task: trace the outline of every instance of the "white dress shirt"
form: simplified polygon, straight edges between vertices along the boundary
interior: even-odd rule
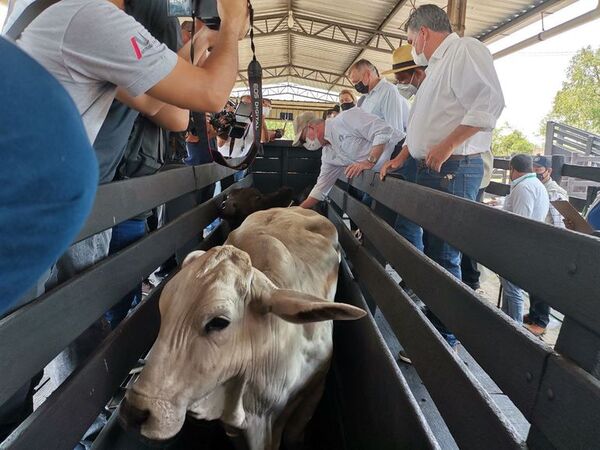
[[[548,194],[550,202],[561,200],[568,201],[568,195],[567,191],[560,186],[557,182],[550,178],[543,184]],[[554,206],[550,205],[548,214],[546,218],[546,222],[557,227],[562,228],[566,228],[564,222],[563,217]]]
[[[324,138],[330,143],[322,148],[322,160],[320,172],[315,186],[309,196],[321,201],[329,192],[339,177],[343,175],[347,166],[357,162],[366,161],[373,146],[385,144],[384,150],[373,170],[379,170],[385,161],[388,161],[397,143],[404,138],[404,134],[393,129],[377,116],[370,114],[360,108],[353,108],[342,112],[336,117],[326,121]]]
[[[506,198],[504,205],[504,210],[508,211],[533,220],[544,222],[548,213],[550,204],[548,194],[545,187],[537,178],[536,174],[531,173],[522,176],[513,181],[511,185],[511,192]]]
[[[440,143],[460,124],[483,129],[454,149],[454,155],[465,155],[481,153],[491,149],[492,131],[504,107],[504,99],[491,54],[484,44],[472,37],[461,38],[453,32],[442,43],[431,56],[426,72],[426,78],[420,86],[410,112],[406,144],[412,156],[417,159],[425,159],[432,147]]]
[[[406,99],[400,95],[397,88],[386,79],[382,78],[374,88],[369,93],[362,96],[359,103],[359,107],[372,114],[382,119],[389,125],[397,131],[405,133],[407,128],[409,111],[409,105]]]

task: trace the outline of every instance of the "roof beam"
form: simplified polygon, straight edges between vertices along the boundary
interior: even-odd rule
[[[404,5],[407,0],[398,0],[395,6],[380,24],[375,33],[371,37],[369,41],[369,46],[373,40],[377,39],[380,34],[385,27],[389,24]],[[365,49],[362,49],[354,59],[350,65],[344,70],[344,74],[347,73],[350,68],[357,61],[364,55]],[[335,82],[330,86],[329,90],[333,89]],[[405,41],[406,37],[401,36]]]
[[[303,15],[293,14],[294,25],[291,29],[287,22],[288,12],[280,14],[255,17],[255,38],[281,35],[285,34],[291,39],[291,35],[302,36],[324,41],[348,45],[365,50],[371,50],[390,54],[395,48],[396,42],[398,46],[405,38],[403,34],[385,32],[351,25],[345,25],[335,22]],[[377,38],[374,43],[373,37]]]
[[[324,102],[337,103],[337,95],[324,92],[300,86],[296,86],[288,83],[280,85],[267,87],[263,89],[263,97],[271,97],[281,95],[290,95],[308,100]],[[238,88],[232,92],[232,95],[237,96],[244,94],[248,89],[245,88]]]
[[[269,80],[290,77],[296,79],[300,82],[308,80],[321,83],[332,84],[335,80],[335,86],[342,88],[347,88],[352,87],[343,74],[329,72],[307,67],[294,65],[276,65],[272,66],[263,67],[263,80]],[[247,79],[244,71],[239,71],[237,82],[242,82],[247,84]]]

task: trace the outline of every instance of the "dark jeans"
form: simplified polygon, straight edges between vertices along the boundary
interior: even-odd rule
[[[478,269],[478,263],[473,259],[467,255],[463,254],[461,261],[461,271],[462,281],[474,290],[480,289],[480,277],[481,273]],[[485,189],[480,189],[477,195],[476,201],[481,203],[484,195]]]
[[[418,161],[417,184],[464,198],[475,201],[477,196],[483,175],[483,163],[480,155],[460,159],[449,159],[442,167],[439,173],[425,167],[423,161]],[[461,280],[461,255],[460,251],[433,234],[428,232],[425,254],[457,278]],[[456,337],[428,310],[428,316],[434,325],[452,347],[458,343]]]
[[[530,296],[529,321],[534,324],[545,328],[548,326],[550,319],[550,306],[546,303],[538,299],[533,296]]]
[[[113,254],[144,237],[146,233],[146,219],[131,219],[114,226],[111,240],[109,254]],[[119,301],[116,305],[106,312],[104,316],[111,329],[114,329],[126,316],[129,310],[134,307],[141,301],[142,295],[141,283]]]

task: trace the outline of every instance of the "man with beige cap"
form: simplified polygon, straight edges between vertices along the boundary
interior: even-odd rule
[[[324,199],[340,176],[344,174],[349,178],[357,176],[364,170],[379,170],[385,161],[388,161],[397,143],[405,137],[403,133],[395,130],[378,117],[368,113],[360,108],[353,108],[342,112],[336,117],[326,121],[318,118],[312,113],[308,112],[300,114],[294,123],[295,137],[294,146],[303,146],[306,150],[315,151],[322,148],[322,161],[320,173],[316,183],[309,196],[300,206],[307,208],[311,208]]]

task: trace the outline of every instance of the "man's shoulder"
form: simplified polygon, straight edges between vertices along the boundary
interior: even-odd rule
[[[562,187],[554,180],[550,179],[546,184],[545,187],[549,194],[550,193],[554,193],[561,196],[568,196],[568,194],[566,190]]]

